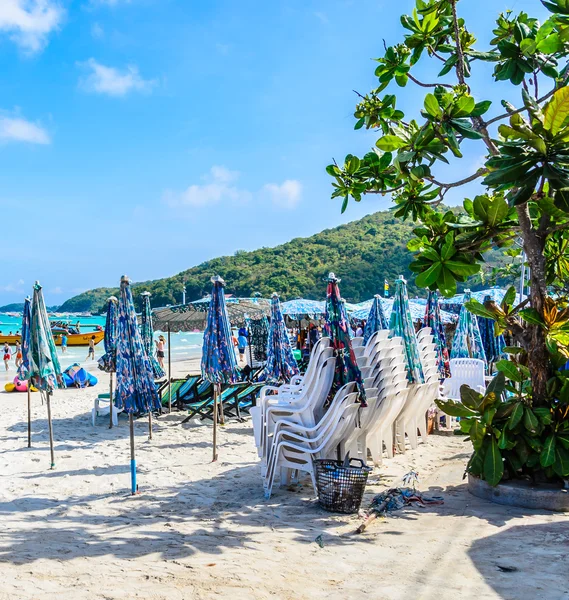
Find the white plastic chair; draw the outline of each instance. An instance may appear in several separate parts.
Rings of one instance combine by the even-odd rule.
[[[444,381],[442,392],[443,397],[461,402],[460,389],[461,385],[467,385],[476,391],[483,394],[485,391],[485,364],[483,360],[470,358],[456,358],[450,360],[450,365],[451,377]],[[446,415],[448,427],[454,422],[452,416]]]
[[[96,397],[94,401],[94,407],[91,412],[92,412],[92,425],[95,426],[96,418],[98,416],[105,416],[109,415],[111,405],[113,410],[112,419],[113,426],[118,426],[118,414],[122,412],[122,409],[119,409],[108,399]]]

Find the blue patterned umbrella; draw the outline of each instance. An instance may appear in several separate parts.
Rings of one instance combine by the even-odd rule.
[[[131,453],[131,490],[133,495],[137,492],[136,475],[136,462],[134,452],[134,432],[133,413],[149,413],[150,438],[152,433],[151,420],[152,411],[159,411],[161,406],[154,381],[152,369],[144,348],[138,325],[129,280],[124,275],[121,279],[118,312],[116,372],[117,384],[115,398],[115,405],[129,414]]]
[[[504,356],[503,348],[506,346],[504,338],[502,334],[495,336],[494,325],[494,320],[478,316],[477,319],[482,342],[489,370],[491,368],[491,364],[499,360]],[[485,296],[484,302],[492,300],[491,296]]]
[[[364,344],[368,344],[367,343],[372,334],[380,330],[384,330],[388,329],[388,324],[384,313],[382,304],[379,295],[375,295],[367,319],[364,331]]]
[[[213,284],[203,342],[201,369],[203,379],[209,381],[214,384],[214,417],[213,440],[213,461],[217,460],[217,434],[218,400],[221,390],[221,384],[235,382],[238,377],[238,368],[230,330],[230,326],[225,302],[224,287],[225,283],[221,277],[215,275],[211,280]]]
[[[299,373],[298,365],[293,355],[289,336],[281,312],[279,298],[276,293],[272,295],[271,312],[271,319],[267,345],[267,362],[262,377],[264,379],[271,382],[281,382],[288,383],[293,376]]]
[[[113,428],[113,373],[116,372],[116,352],[118,333],[118,300],[114,295],[108,299],[104,339],[105,354],[98,360],[98,367],[109,374],[109,428]]]
[[[152,368],[155,380],[165,376],[165,373],[163,369],[160,365],[155,355],[155,348],[154,333],[152,321],[150,301],[150,292],[143,292],[141,295],[143,304],[142,308],[140,329],[144,347]]]
[[[325,323],[323,330],[324,335],[331,338],[331,345],[336,355],[336,363],[334,381],[332,388],[332,394],[347,383],[356,381],[360,390],[360,400],[362,407],[366,407],[365,394],[362,382],[362,377],[353,350],[349,331],[350,327],[345,305],[341,299],[338,284],[340,280],[331,272],[328,277]]]
[[[25,299],[22,317],[21,344],[22,361],[18,369],[18,378],[24,380],[30,367],[30,347],[31,305],[31,301],[29,297],[26,297]],[[31,385],[28,381],[27,392],[28,424],[28,447],[31,447],[31,398],[30,389]]]
[[[41,284],[35,282],[31,310],[29,356],[28,368],[24,374],[29,386],[30,382],[42,392],[46,394],[46,398],[50,444],[51,469],[55,467],[50,397],[55,389],[64,387],[59,360],[44,302]]]
[[[118,333],[118,299],[114,296],[110,296],[108,301],[104,337],[104,343],[105,353],[98,361],[98,367],[105,372],[110,373],[116,372],[116,352]]]
[[[422,326],[431,328],[435,344],[437,363],[440,379],[451,377],[448,350],[446,343],[446,338],[442,321],[438,295],[437,291],[429,291],[425,310],[424,325]]]
[[[403,339],[404,353],[407,369],[407,377],[410,382],[420,384],[425,382],[415,330],[410,310],[406,282],[402,275],[396,281],[393,307],[390,319],[390,329],[393,332],[392,337],[400,337]]]
[[[474,358],[483,360],[487,362],[479,328],[477,318],[463,305],[460,311],[459,318],[452,345],[450,356],[451,358]],[[464,302],[468,302],[471,298],[471,294],[470,290],[465,290],[464,297]]]

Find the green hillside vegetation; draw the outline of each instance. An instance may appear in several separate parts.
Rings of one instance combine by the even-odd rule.
[[[324,278],[331,270],[342,279],[340,286],[343,297],[349,302],[357,302],[371,298],[375,293],[383,293],[383,283],[385,278],[392,284],[399,275],[404,275],[409,284],[409,293],[412,297],[419,291],[408,268],[412,256],[405,246],[411,237],[413,224],[394,217],[391,211],[375,213],[353,222],[304,238],[297,238],[273,248],[262,248],[251,252],[239,251],[234,255],[215,258],[168,278],[133,284],[135,302],[140,309],[139,294],[146,290],[152,293],[152,307],[181,303],[183,282],[186,282],[186,301],[202,298],[211,288],[210,277],[218,273],[226,282],[226,293],[248,298],[256,293],[268,298],[276,290],[284,300],[300,297],[323,300],[325,292]],[[118,288],[96,288],[69,299],[58,309],[62,312],[102,311],[109,296],[118,294]],[[492,264],[496,264],[496,256],[492,255]]]
[[[0,313],[15,312],[22,312],[24,308],[24,302],[20,303],[14,303],[5,305],[0,307]],[[52,306],[47,306],[46,308],[49,312],[53,312],[57,311],[59,307],[56,305]]]

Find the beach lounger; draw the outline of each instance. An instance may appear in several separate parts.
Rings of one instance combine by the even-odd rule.
[[[255,405],[257,396],[261,389],[266,384],[263,382],[249,384],[237,394],[234,397],[233,405],[227,402],[224,406],[224,413],[229,417],[235,417],[242,421],[241,411],[245,411],[248,412],[251,407]]]
[[[192,404],[189,408],[189,415],[181,423],[185,423],[194,417],[199,415],[202,421],[207,418],[213,419],[213,412],[214,408],[213,397],[213,387],[210,394],[206,399]],[[221,392],[220,399],[222,404],[231,401],[239,392],[244,390],[247,385],[242,383],[230,385]]]
[[[175,403],[179,410],[183,409],[183,403],[185,399],[194,395],[196,387],[197,387],[201,380],[201,376],[192,376],[188,375],[186,378],[172,379],[169,390],[167,383],[163,388],[161,396],[161,402],[163,406],[166,406],[171,398],[171,404]]]

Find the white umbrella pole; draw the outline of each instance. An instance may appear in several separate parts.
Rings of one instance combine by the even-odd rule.
[[[51,469],[55,468],[54,450],[53,433],[50,398],[51,394],[48,390],[47,395],[46,404],[47,402],[48,423],[49,437],[50,445]]]
[[[171,337],[170,324],[168,323],[167,337],[168,349],[168,405],[169,413],[173,412],[172,411],[171,384]]]
[[[110,395],[109,393],[110,403],[109,407],[110,413],[109,429],[112,429],[113,425],[113,405],[114,407],[113,400],[113,374],[111,371],[110,375],[109,384]]]
[[[28,448],[31,448],[31,389],[30,391],[31,386],[31,382],[32,381],[28,380],[27,385],[27,398],[28,420]]]

